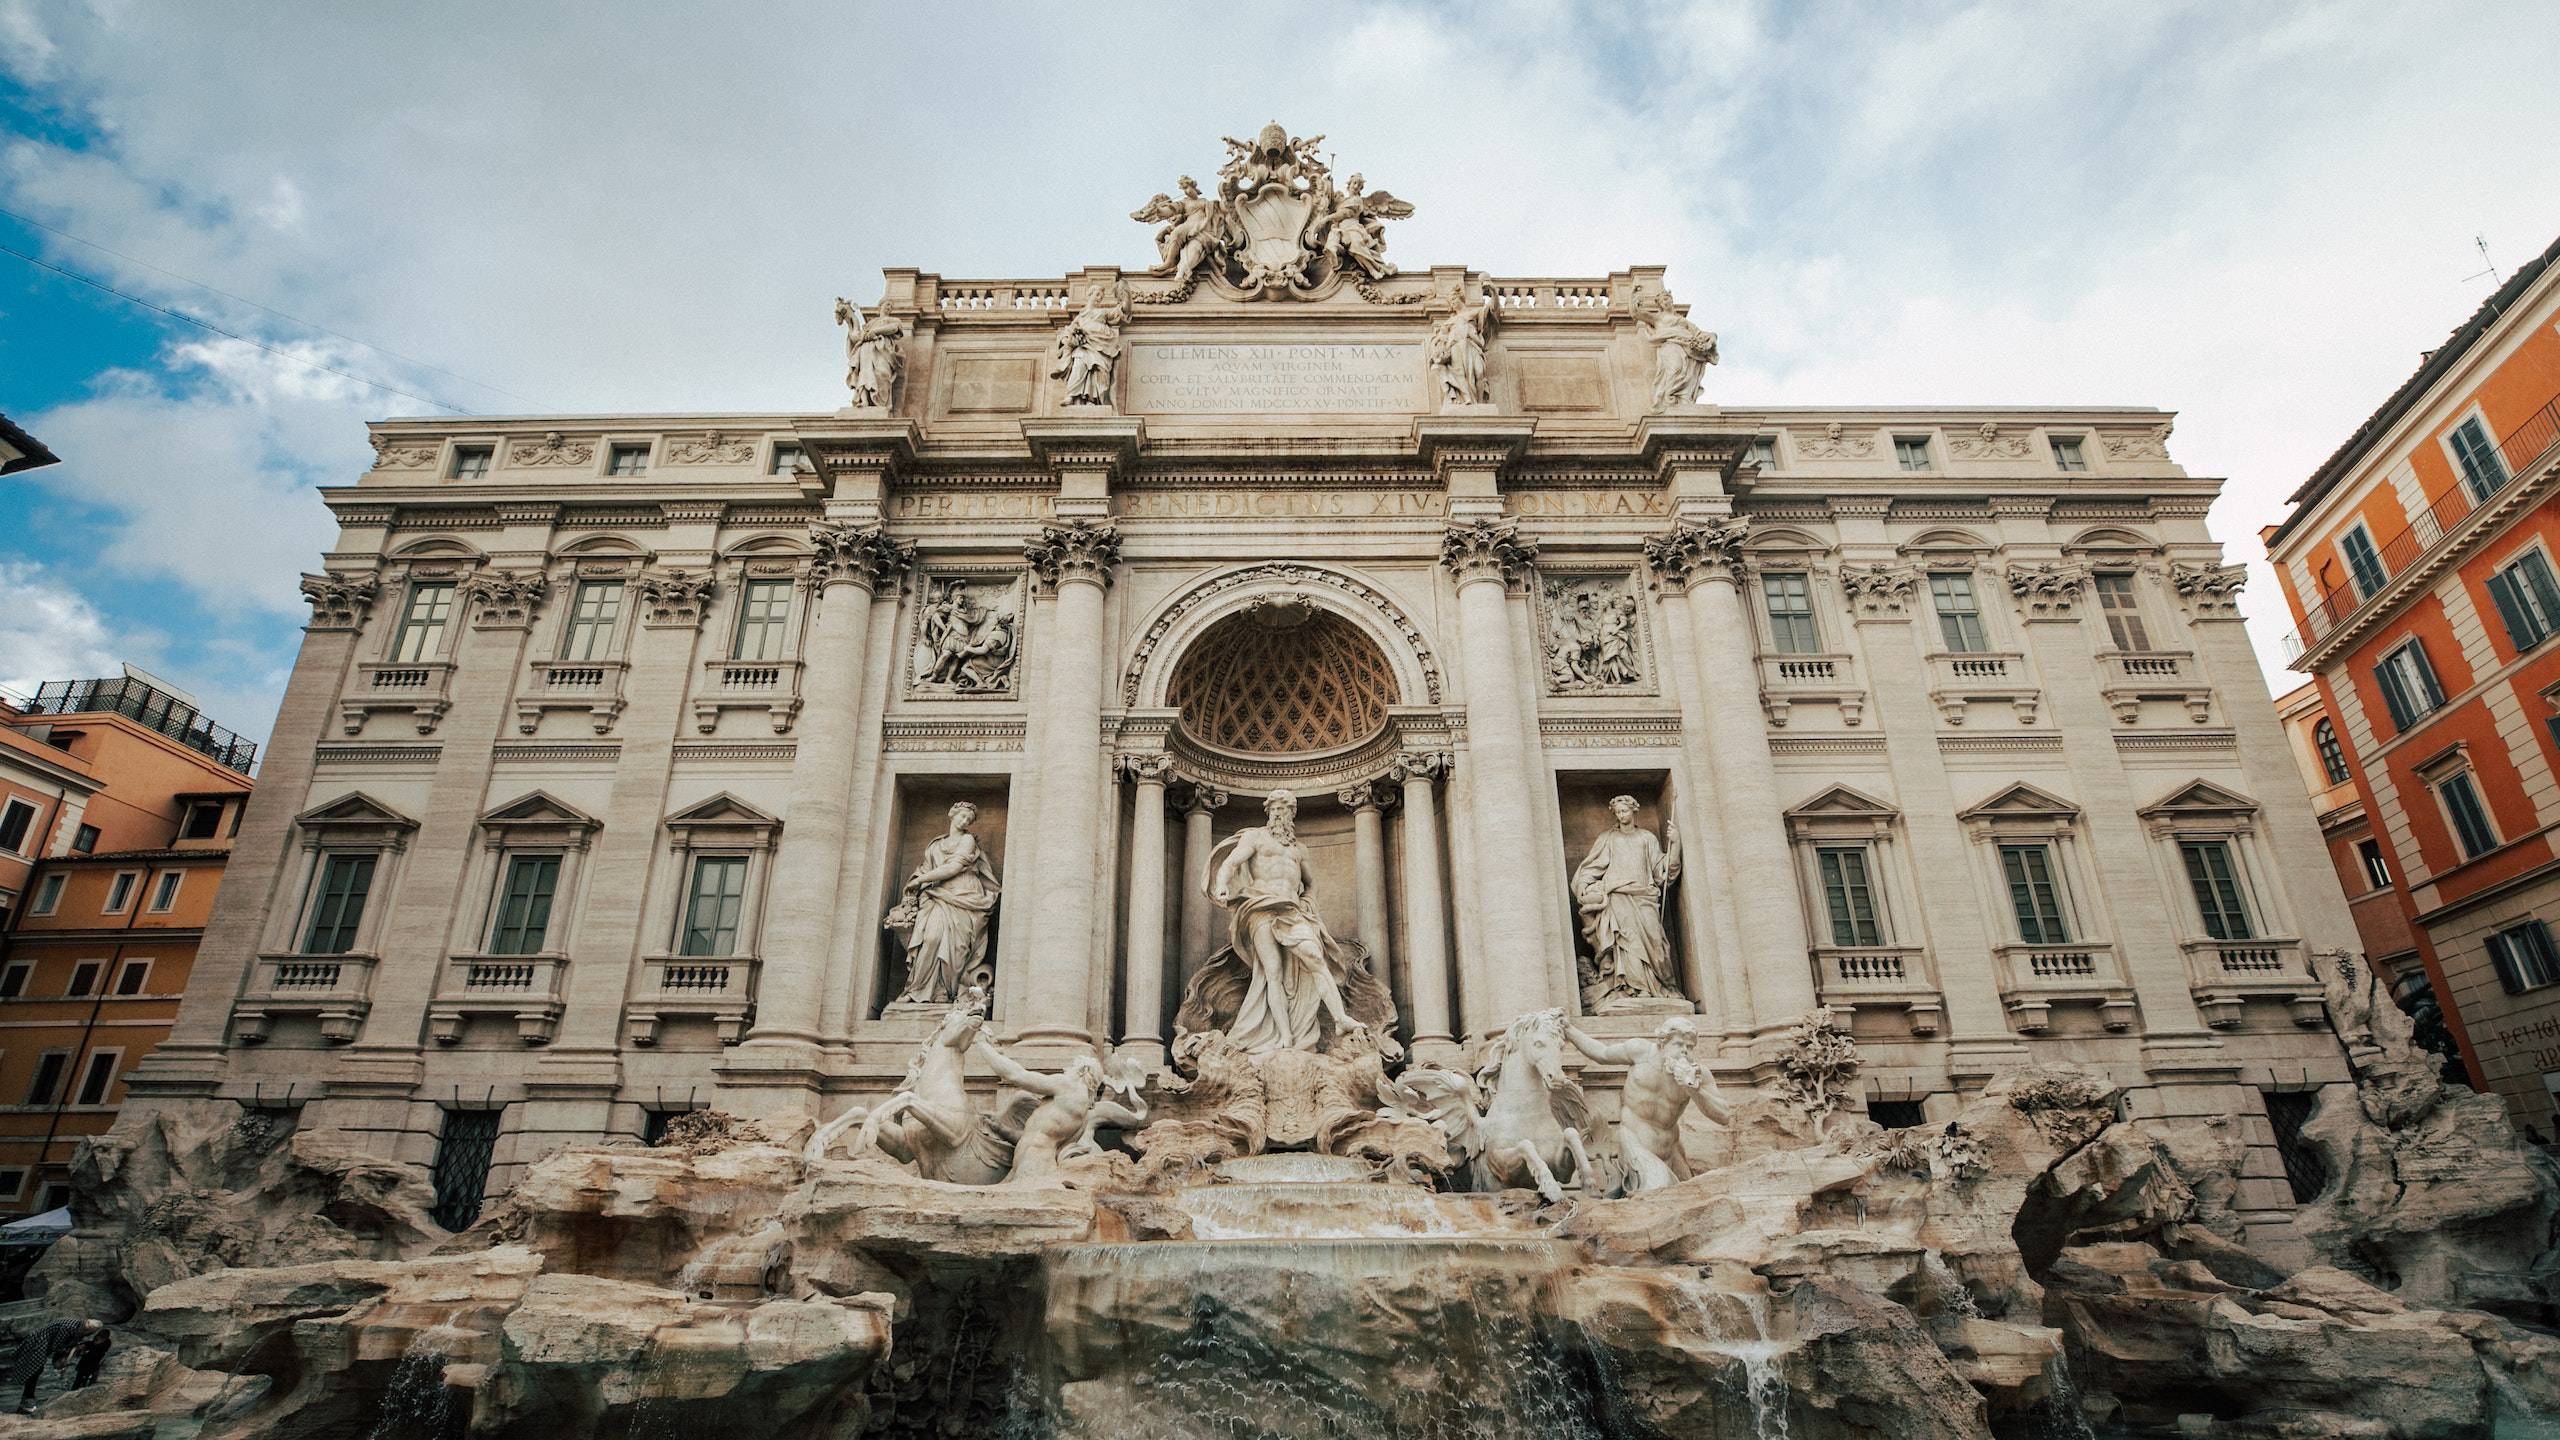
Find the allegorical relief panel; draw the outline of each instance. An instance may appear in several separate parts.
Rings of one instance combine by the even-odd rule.
[[[1539,617],[1541,649],[1550,694],[1651,694],[1654,688],[1644,612],[1630,575],[1620,574],[1544,577],[1540,587]]]
[[[922,595],[908,660],[907,694],[916,698],[977,697],[1011,698],[1015,693],[1024,617],[1025,575],[1019,571],[932,573],[922,578]]]

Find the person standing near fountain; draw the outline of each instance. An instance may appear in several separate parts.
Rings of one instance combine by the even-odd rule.
[[[1707,1119],[1719,1125],[1729,1124],[1733,1109],[1723,1098],[1711,1072],[1695,1058],[1696,1025],[1684,1016],[1665,1020],[1651,1040],[1636,1038],[1614,1042],[1597,1039],[1568,1021],[1563,1025],[1565,1037],[1585,1055],[1596,1062],[1626,1065],[1616,1135],[1627,1194],[1663,1188],[1689,1178],[1693,1172],[1679,1137],[1681,1119],[1692,1102]]]
[[[37,1389],[46,1365],[62,1365],[81,1347],[106,1336],[106,1327],[98,1320],[56,1321],[20,1341],[10,1363],[6,1378],[23,1386],[16,1413],[34,1414]],[[96,1364],[84,1358],[83,1368],[91,1382],[95,1378]],[[101,1362],[106,1349],[101,1344],[95,1352]]]
[[[1232,911],[1232,943],[1235,954],[1250,965],[1250,976],[1227,1033],[1231,1041],[1251,1055],[1285,1050],[1317,1051],[1323,1048],[1323,1022],[1330,1019],[1336,1038],[1367,1030],[1346,1008],[1342,992],[1358,960],[1327,931],[1311,899],[1312,875],[1304,848],[1297,843],[1295,795],[1280,789],[1266,800],[1266,825],[1243,830],[1225,842],[1226,857],[1214,866],[1208,890],[1212,899]]]

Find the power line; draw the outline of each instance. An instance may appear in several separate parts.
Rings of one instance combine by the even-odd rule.
[[[304,327],[371,350],[407,364],[525,403],[537,410],[551,409],[541,402],[341,332],[258,301],[237,294],[5,208],[0,208],[0,214],[23,224],[183,282],[223,298],[257,309]]]
[[[220,336],[249,345],[297,365],[335,375],[373,389],[430,405],[457,415],[469,416],[477,413],[428,396],[389,385],[346,370],[304,358],[283,349],[215,325],[187,313],[138,297],[97,279],[54,264],[5,245],[0,245],[0,251],[43,269],[157,313],[162,314]]]

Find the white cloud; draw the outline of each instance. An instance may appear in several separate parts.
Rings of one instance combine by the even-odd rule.
[[[30,561],[0,559],[0,689],[31,696],[41,682],[118,674],[116,650],[106,622],[84,596],[52,575],[43,565]]]

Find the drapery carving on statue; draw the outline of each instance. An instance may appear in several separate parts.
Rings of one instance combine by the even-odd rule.
[[[1435,323],[1425,346],[1425,363],[1436,384],[1436,394],[1441,405],[1480,405],[1489,401],[1486,383],[1487,337],[1496,315],[1491,293],[1470,304],[1460,289],[1454,286],[1441,298],[1451,311]]]
[[[1667,845],[1635,823],[1641,805],[1632,795],[1619,795],[1608,802],[1615,824],[1599,835],[1572,877],[1571,886],[1588,953],[1581,958],[1583,1004],[1593,1013],[1605,1013],[1615,1002],[1684,1001],[1662,917],[1665,895],[1682,870],[1677,829],[1670,830]]]
[[[903,373],[901,343],[910,331],[905,321],[879,313],[867,319],[858,305],[840,296],[835,303],[835,321],[846,329],[847,383],[854,408],[894,409]]]
[[[947,1005],[964,993],[990,989],[994,975],[986,957],[1001,884],[992,860],[971,830],[979,814],[977,805],[962,800],[949,807],[947,832],[928,845],[919,864],[903,883],[899,900],[882,924],[900,937],[908,972],[896,1005]]]
[[[1089,288],[1082,310],[1058,332],[1053,343],[1049,375],[1064,382],[1063,405],[1088,408],[1113,409],[1117,366],[1123,349],[1122,330],[1129,318],[1124,296],[1098,284]]]
[[[1719,363],[1717,335],[1694,324],[1680,311],[1667,291],[1658,291],[1637,303],[1638,318],[1645,330],[1646,340],[1655,347],[1656,361],[1649,406],[1656,414],[1695,402],[1707,366]]]
[[[1206,889],[1211,899],[1231,911],[1230,943],[1212,955],[1187,985],[1176,1019],[1177,1035],[1218,1029],[1242,1052],[1259,1057],[1285,1050],[1335,1054],[1349,1041],[1366,1038],[1392,1058],[1401,1051],[1390,1037],[1398,1012],[1364,945],[1335,937],[1326,928],[1312,896],[1312,872],[1295,830],[1296,799],[1289,791],[1275,791],[1266,803],[1267,822],[1232,835],[1212,852]]]

